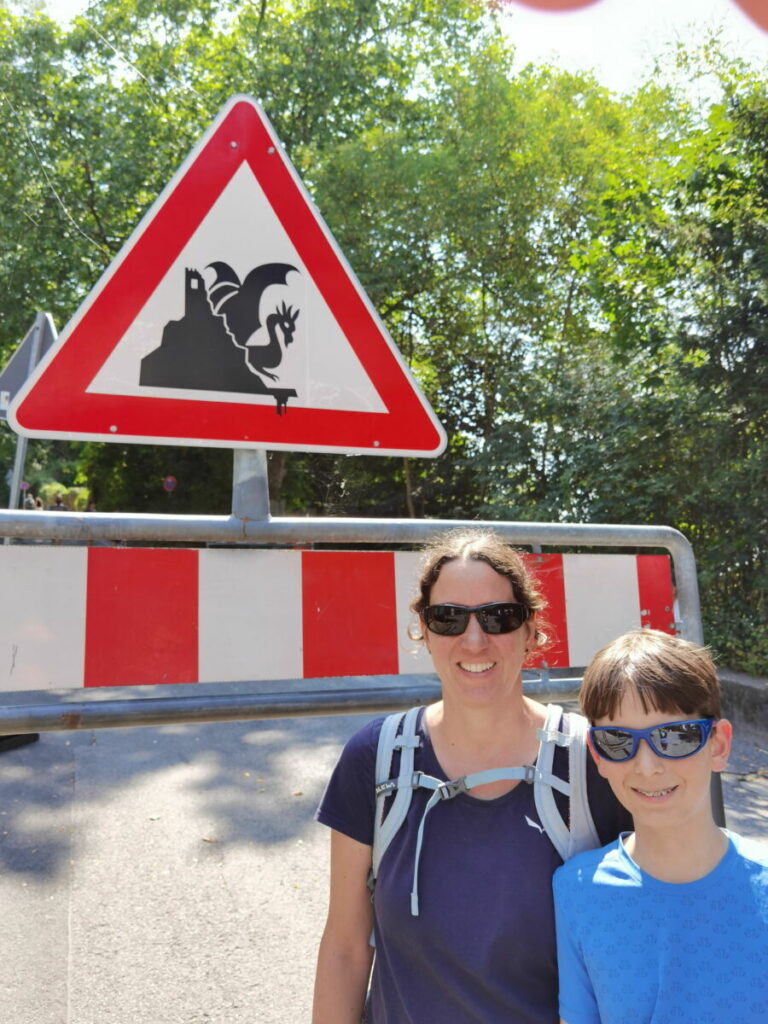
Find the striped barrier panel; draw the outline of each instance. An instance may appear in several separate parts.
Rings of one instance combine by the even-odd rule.
[[[204,549],[10,545],[0,547],[3,585],[0,595],[0,690],[15,691],[60,688],[302,678],[432,672],[431,661],[421,645],[409,639],[407,627],[415,621],[407,606],[415,593],[419,553],[216,548]],[[556,667],[583,667],[600,646],[628,629],[649,626],[673,633],[673,592],[668,555],[544,554],[525,556],[537,574],[549,604],[547,615],[555,641],[538,663]]]

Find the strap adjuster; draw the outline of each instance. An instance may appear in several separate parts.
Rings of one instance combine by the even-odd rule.
[[[449,800],[460,794],[468,791],[466,783],[466,778],[462,776],[456,779],[443,782],[438,786],[436,791],[441,800]]]
[[[392,748],[401,750],[408,749],[418,749],[421,744],[421,740],[418,735],[406,736],[400,733],[395,738]]]
[[[533,784],[535,782],[536,772],[536,767],[533,765],[527,765],[523,766],[525,774],[522,780],[529,784]]]
[[[572,743],[574,738],[573,735],[564,733],[556,729],[536,729],[536,738],[543,743],[553,743],[558,746],[568,748]]]

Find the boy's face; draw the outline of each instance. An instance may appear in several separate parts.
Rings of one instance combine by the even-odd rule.
[[[730,749],[732,730],[729,722],[721,718],[714,727],[708,741],[697,753],[682,759],[665,758],[656,754],[644,739],[640,741],[635,756],[628,761],[616,762],[597,756],[592,748],[592,753],[600,773],[609,783],[616,797],[633,816],[636,828],[646,826],[650,828],[712,825],[710,790],[711,772],[724,770]],[[594,721],[594,725],[645,729],[671,722],[694,719],[700,716],[653,710],[645,711],[633,689],[626,693],[613,718],[604,717]]]

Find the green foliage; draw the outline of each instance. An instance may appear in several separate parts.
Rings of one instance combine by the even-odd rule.
[[[85,445],[81,461],[82,472],[91,484],[91,496],[100,511],[143,512],[178,514],[193,514],[204,510],[206,514],[219,515],[228,514],[231,509],[232,471],[232,453],[225,450],[118,444],[106,445],[92,443]],[[166,490],[163,485],[167,477],[175,477],[176,483],[174,490]]]

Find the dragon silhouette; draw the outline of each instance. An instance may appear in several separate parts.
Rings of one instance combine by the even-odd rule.
[[[278,416],[287,408],[288,399],[298,395],[293,388],[279,387],[277,371],[288,346],[293,342],[299,311],[283,302],[275,306],[262,323],[260,310],[264,292],[270,285],[286,285],[288,274],[298,269],[286,263],[266,263],[253,268],[241,281],[231,266],[224,261],[213,261],[205,269],[214,271],[215,280],[208,286],[198,270],[189,267],[185,272],[185,310],[182,318],[165,324],[160,345],[141,360],[139,386],[234,392],[267,395],[275,399]],[[262,326],[266,328],[267,342],[262,342]]]
[[[208,298],[215,315],[221,317],[234,343],[245,352],[246,363],[250,371],[276,381],[279,377],[270,371],[280,365],[283,357],[283,351],[292,342],[299,310],[295,311],[284,303],[265,318],[269,341],[265,344],[254,344],[251,340],[261,326],[260,313],[261,298],[266,288],[274,284],[286,285],[288,273],[297,269],[293,266],[281,263],[263,264],[250,271],[241,282],[236,272],[225,262],[217,261],[207,265],[217,276],[208,289]],[[283,344],[281,348],[278,330],[283,334]]]

